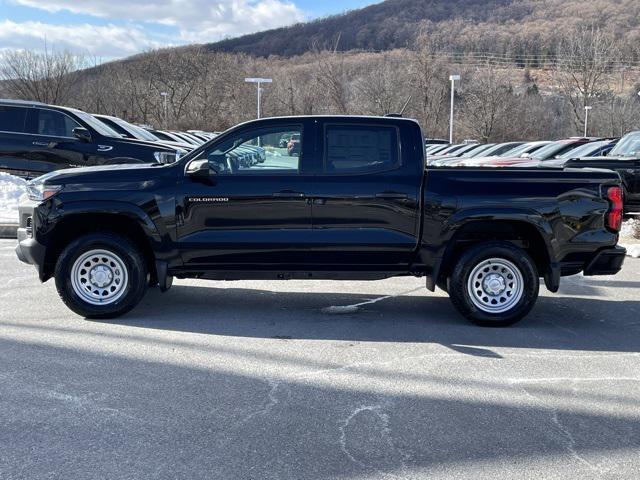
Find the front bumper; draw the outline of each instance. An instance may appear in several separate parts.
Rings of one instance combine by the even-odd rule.
[[[584,271],[584,276],[607,275],[613,275],[618,273],[622,268],[627,253],[625,248],[618,246],[616,246],[600,250],[587,266]]]
[[[17,232],[18,244],[15,250],[19,260],[25,263],[39,267],[44,264],[45,254],[46,250],[44,246],[37,242],[35,239],[28,236],[26,228],[19,228]]]
[[[15,249],[16,254],[19,260],[25,263],[35,266],[38,271],[41,280],[43,280],[43,276],[46,253],[46,247],[38,242],[34,237],[34,227],[33,220],[35,207],[34,203],[30,202],[27,204],[19,206],[19,214],[20,224],[17,233],[17,237],[18,243]]]

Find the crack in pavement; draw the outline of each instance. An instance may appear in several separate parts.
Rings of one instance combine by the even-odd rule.
[[[351,452],[348,446],[348,434],[347,429],[352,426],[352,422],[365,413],[373,414],[377,420],[375,428],[376,428],[381,438],[386,444],[399,458],[400,467],[403,472],[407,470],[407,462],[411,459],[411,455],[397,446],[393,440],[389,424],[389,415],[384,411],[385,405],[361,405],[353,410],[339,425],[339,433],[338,444],[341,450],[351,462],[365,469],[372,469],[388,478],[396,478],[397,476],[381,470],[373,464],[367,463],[357,458],[355,454]]]
[[[281,381],[276,381],[272,379],[267,379],[263,381],[270,386],[269,392],[267,394],[268,403],[265,406],[251,413],[243,419],[240,423],[244,424],[248,422],[255,417],[268,414],[272,409],[274,407],[280,403],[278,397],[276,396],[277,392],[281,385]],[[291,394],[287,388],[288,396]]]
[[[565,449],[573,458],[587,467],[593,472],[601,476],[609,472],[611,468],[603,468],[600,463],[595,463],[591,462],[581,455],[576,448],[576,441],[571,431],[560,419],[558,409],[552,406],[543,408],[550,411],[550,418],[552,423],[557,430],[560,436],[563,440],[563,445]],[[540,398],[528,391],[523,385],[520,390],[526,395],[538,402],[540,401]],[[569,381],[572,379],[563,379],[563,381]],[[577,388],[573,387],[575,393]]]
[[[321,311],[326,314],[343,314],[356,313],[362,306],[374,304],[388,299],[395,298],[401,296],[410,294],[418,291],[422,291],[424,287],[418,287],[413,289],[395,294],[378,297],[373,299],[358,303],[350,305],[342,306],[331,306],[323,308]]]

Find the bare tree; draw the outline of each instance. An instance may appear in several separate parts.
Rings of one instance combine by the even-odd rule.
[[[417,106],[417,116],[430,136],[445,136],[447,127],[447,121],[449,85],[446,74],[448,67],[441,57],[435,56],[435,48],[426,36],[420,36],[416,42],[416,48],[410,52],[407,66],[409,82],[412,88],[413,97]]]
[[[513,91],[508,79],[491,67],[487,68],[478,71],[474,77],[464,83],[461,91],[462,103],[462,109],[459,122],[467,133],[482,142],[497,141],[506,141],[512,133],[504,128],[509,124],[509,117],[513,104]]]
[[[629,131],[636,128],[640,123],[640,101],[634,91],[632,95],[618,96],[610,93],[600,100],[597,105],[592,111],[589,123],[591,131],[603,136],[618,137],[622,136]]]
[[[398,112],[409,95],[406,83],[398,82],[398,73],[407,63],[407,54],[393,56],[389,54],[382,54],[381,57],[367,63],[365,72],[358,80],[354,82],[355,100],[361,113],[373,115],[384,115]]]
[[[315,78],[321,89],[327,99],[327,103],[332,113],[340,114],[344,114],[348,113],[349,91],[348,87],[349,77],[345,61],[346,55],[342,53],[338,52],[338,39],[333,50],[331,51],[315,49],[316,64],[315,65]]]
[[[568,31],[558,46],[557,59],[557,80],[572,109],[574,125],[579,132],[583,129],[585,118],[585,108],[609,90],[605,76],[612,66],[616,49],[616,43],[612,34],[601,29],[593,27],[581,27]]]
[[[84,58],[66,51],[58,52],[48,49],[45,43],[45,48],[43,52],[38,52],[27,50],[15,50],[5,52],[1,58],[0,65],[0,80],[4,83],[5,89],[9,95],[18,99],[31,100],[56,104],[64,104],[72,97],[74,88],[80,77],[79,70],[86,65]]]

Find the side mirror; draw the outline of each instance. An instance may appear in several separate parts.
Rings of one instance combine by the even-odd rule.
[[[220,174],[229,172],[230,168],[228,163],[227,156],[224,154],[213,153],[208,156],[209,167],[213,173]]]
[[[190,177],[198,179],[209,178],[212,172],[210,168],[208,159],[203,159],[201,160],[195,160],[189,163],[186,170],[186,175]]]
[[[82,127],[77,127],[72,130],[73,135],[78,139],[84,142],[91,142],[92,138],[91,134],[86,128]]]

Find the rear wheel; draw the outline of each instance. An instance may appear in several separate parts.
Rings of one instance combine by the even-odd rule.
[[[56,287],[61,298],[70,309],[86,318],[113,318],[124,314],[136,306],[144,295],[147,285],[147,268],[143,256],[137,247],[128,239],[118,235],[107,233],[85,235],[75,240],[64,249],[57,261],[55,272]]]
[[[467,318],[473,322],[485,326],[506,326],[515,323],[528,314],[536,302],[539,290],[539,277],[534,262],[525,251],[505,242],[486,242],[475,246],[461,256],[454,268],[448,283],[450,297],[455,307]]]

